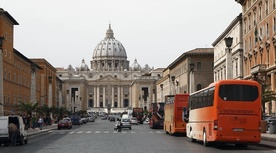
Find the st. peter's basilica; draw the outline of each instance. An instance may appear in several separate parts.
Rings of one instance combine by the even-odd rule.
[[[143,68],[138,63],[136,58],[131,65],[127,58],[127,53],[122,43],[115,39],[113,31],[110,24],[105,37],[102,41],[101,40],[95,48],[90,63],[90,69],[83,58],[80,65],[81,66],[73,68],[70,64],[67,69],[61,68],[57,68],[57,75],[64,84],[62,88],[63,94],[67,96],[61,98],[64,99],[65,106],[73,111],[86,110],[98,112],[100,111],[109,112],[122,112],[135,107],[141,107],[145,109],[149,108],[150,103],[156,102],[156,81],[162,77],[163,68],[155,69],[146,64]]]

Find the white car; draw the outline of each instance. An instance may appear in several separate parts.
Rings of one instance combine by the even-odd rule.
[[[131,123],[132,124],[138,125],[138,121],[136,117],[132,117],[131,119],[130,117]]]

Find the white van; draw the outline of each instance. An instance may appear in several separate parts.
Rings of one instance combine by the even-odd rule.
[[[8,127],[9,123],[13,123],[17,126],[19,130],[18,132],[17,143],[21,144],[22,146],[25,142],[26,145],[28,143],[28,139],[27,132],[25,130],[25,126],[22,117],[18,115],[11,115],[9,116],[0,116],[0,147],[3,144],[7,145],[10,144],[9,132]]]

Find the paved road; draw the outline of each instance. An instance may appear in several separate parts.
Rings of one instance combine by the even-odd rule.
[[[3,153],[17,152],[22,153],[92,153],[125,153],[129,152],[136,153],[181,153],[185,152],[189,153],[202,152],[206,153],[237,152],[249,153],[254,152],[263,153],[276,152],[276,147],[270,147],[251,145],[246,148],[238,148],[233,145],[220,145],[209,147],[204,147],[201,142],[192,143],[185,136],[171,136],[164,133],[162,129],[151,129],[146,125],[133,125],[132,130],[125,129],[120,133],[114,131],[114,122],[105,121],[101,122],[96,122],[85,124],[87,125],[75,126],[69,130],[68,129],[60,130],[54,130],[31,136],[28,144],[22,146],[10,147],[0,147],[0,152]]]

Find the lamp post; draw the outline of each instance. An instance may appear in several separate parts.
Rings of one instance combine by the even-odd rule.
[[[161,102],[163,102],[163,84],[160,84],[161,92]]]
[[[231,37],[227,37],[224,39],[225,43],[225,44],[227,48],[226,49],[226,71],[227,69],[226,74],[226,79],[232,79],[232,57],[231,48],[233,40],[233,38]]]
[[[3,60],[2,56],[3,58],[2,54],[3,50],[4,37],[0,37],[0,102],[4,103],[3,102]],[[4,115],[4,106],[2,105],[0,105],[0,116]]]
[[[189,93],[195,92],[194,91],[194,66],[195,64],[194,63],[190,63],[189,66],[189,73],[190,77],[189,82]]]
[[[171,76],[172,86],[172,90],[173,88],[172,92],[173,96],[175,93],[175,85],[174,80],[175,82],[175,76]]]

